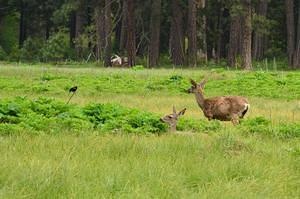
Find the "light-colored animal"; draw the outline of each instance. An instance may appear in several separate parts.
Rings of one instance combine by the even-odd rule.
[[[121,57],[115,54],[115,56],[114,54],[111,58],[111,65],[114,66],[128,66],[128,58],[126,57]]]
[[[237,96],[224,96],[209,98],[206,99],[204,96],[203,91],[206,81],[205,79],[199,83],[197,83],[193,80],[191,80],[192,87],[187,91],[190,93],[194,93],[196,98],[196,100],[199,106],[202,110],[206,118],[207,116],[208,120],[210,120],[214,119],[222,121],[231,121],[235,125],[239,123],[239,120],[243,118],[247,112],[250,107],[250,105],[248,101],[245,97]]]
[[[177,113],[176,110],[175,106],[173,106],[173,113],[167,115],[161,118],[161,121],[167,123],[169,126],[171,132],[175,132],[176,130],[177,123],[180,116],[185,114],[186,108],[182,109],[181,111]]]

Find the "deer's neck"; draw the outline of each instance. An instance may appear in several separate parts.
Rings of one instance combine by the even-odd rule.
[[[205,100],[204,95],[200,92],[199,91],[195,93],[196,100],[200,108],[203,110],[204,106],[204,102]]]
[[[171,124],[170,127],[170,132],[176,132],[176,124]]]

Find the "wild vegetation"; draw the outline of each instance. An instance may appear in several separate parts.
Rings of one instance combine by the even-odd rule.
[[[145,69],[138,67],[130,69],[88,68],[62,66],[54,67],[43,65],[27,66],[29,65],[1,64],[0,75],[0,198],[34,198],[73,197],[77,198],[108,197],[143,198],[147,197],[180,198],[184,197],[223,198],[275,198],[297,198],[300,193],[299,187],[300,183],[300,103],[300,76],[299,72],[269,71],[234,71],[217,68],[204,70],[184,69]],[[250,110],[239,126],[233,126],[230,122],[208,121],[198,107],[193,95],[187,93],[190,78],[201,80],[204,76],[209,79],[204,90],[206,96],[237,95],[247,96],[251,104]],[[169,113],[174,104],[178,110],[187,107],[185,114],[179,118],[176,134],[168,133],[166,124],[160,121],[161,117]],[[78,89],[70,103],[66,104],[69,98],[69,88],[76,85]]]

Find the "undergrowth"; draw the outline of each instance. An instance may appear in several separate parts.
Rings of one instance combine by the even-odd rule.
[[[119,131],[131,133],[158,133],[166,131],[166,126],[159,121],[159,116],[154,114],[133,109],[129,109],[116,104],[93,104],[82,107],[71,105],[67,105],[61,102],[46,98],[40,98],[34,101],[24,98],[18,97],[13,100],[3,101],[0,102],[0,134],[8,134],[18,132],[22,132],[22,130],[26,130],[32,133],[58,133],[64,130],[71,130],[75,132],[86,131],[115,132]]]
[[[90,104],[83,107],[75,105],[67,105],[62,102],[47,98],[40,98],[36,100],[32,100],[22,97],[18,97],[12,100],[4,100],[0,101],[0,135],[6,135],[26,132],[32,134],[46,133],[47,134],[58,134],[64,130],[75,133],[86,132],[117,133],[128,133],[143,134],[154,133],[158,134],[167,132],[167,126],[160,121],[160,116],[152,113],[136,109],[132,109],[116,104]],[[300,137],[300,123],[283,123],[274,125],[268,120],[263,117],[256,117],[256,118],[244,120],[236,129],[241,132],[247,135],[252,134],[264,136],[268,136],[282,138],[291,138]],[[180,119],[177,127],[178,131],[188,131],[202,133],[217,133],[223,129],[222,122],[216,121],[199,120],[187,118]]]

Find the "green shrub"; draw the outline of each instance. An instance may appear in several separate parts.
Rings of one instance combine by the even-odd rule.
[[[199,120],[182,118],[182,119],[179,120],[177,127],[178,130],[187,130],[197,132],[216,132],[220,130],[221,128],[221,124],[219,121],[215,120],[210,121],[206,120]]]
[[[73,57],[73,51],[70,47],[68,38],[65,32],[59,31],[59,32],[51,36],[44,45],[42,49],[41,50],[41,54],[44,62],[45,61],[60,61]]]
[[[35,132],[58,133],[64,130],[80,131],[81,130],[92,129],[92,125],[82,114],[80,109],[65,104],[61,102],[54,101],[53,99],[41,98],[33,101],[23,98],[18,97],[13,100],[5,101],[0,102],[0,133],[3,134],[5,130],[13,131],[15,129],[26,129],[33,133]],[[9,127],[11,124],[11,128]]]
[[[0,122],[0,135],[6,135],[19,134],[24,133],[25,129],[21,126],[16,124],[9,124]]]
[[[20,117],[21,112],[21,108],[19,104],[15,102],[9,102],[5,103],[1,103],[0,106],[0,123],[16,124],[20,122],[19,115]]]
[[[141,132],[144,132],[157,133],[166,131],[166,125],[161,122],[160,121],[159,117],[147,112],[143,112],[135,110],[136,111],[132,111],[128,118],[128,123],[132,129],[132,131]],[[129,132],[131,131],[130,129],[125,129]]]
[[[6,14],[3,14],[2,11],[5,11],[1,9],[1,17],[0,44],[6,53],[9,54],[12,52],[13,48],[13,47],[18,45],[19,31],[18,33],[19,25],[19,14],[16,12],[10,12]],[[7,58],[9,57],[4,57],[5,60],[9,59]],[[1,5],[2,3],[4,1],[1,1]],[[1,56],[0,58],[1,60]]]
[[[34,133],[42,132],[54,134],[66,131],[78,132],[84,130],[92,130],[93,128],[102,132],[115,132],[117,131],[129,133],[157,133],[166,132],[167,126],[160,121],[159,117],[151,113],[141,111],[134,109],[130,109],[114,104],[95,104],[89,105],[83,108],[72,106],[47,98],[41,98],[32,101],[25,98],[16,98],[13,100],[0,102],[0,133],[5,134],[5,130],[11,132],[15,129],[25,129]]]
[[[239,125],[240,130],[244,132],[244,133],[248,133],[255,134],[253,133],[264,134],[269,134],[272,130],[270,124],[271,126],[271,121],[270,121],[263,117],[256,117],[252,119],[243,120],[240,126]]]
[[[29,37],[24,43],[23,46],[20,51],[19,58],[22,61],[40,61],[41,59],[41,53],[40,48],[41,50],[44,44],[44,41],[41,39],[33,38]]]
[[[189,80],[180,75],[176,75],[176,74],[169,77],[163,78],[165,79],[155,80],[150,82],[146,84],[145,88],[152,91],[157,91],[166,90],[170,93],[186,93],[187,88],[190,86]]]
[[[68,113],[69,109],[69,106],[67,106],[61,102],[57,102],[51,99],[47,98],[40,98],[37,100],[31,101],[29,107],[33,112],[43,116],[47,117],[47,118],[59,116],[61,114]]]
[[[19,49],[18,45],[13,46],[10,48],[12,48],[11,51],[8,56],[8,60],[11,61],[20,61],[21,53],[21,49]]]
[[[6,60],[7,58],[7,54],[2,47],[1,45],[0,48],[0,60]]]
[[[103,131],[110,131],[117,130],[124,131],[130,133],[156,133],[165,132],[167,128],[160,120],[159,117],[147,112],[143,112],[135,109],[129,109],[118,105],[112,104],[92,104],[94,105],[89,105],[84,108],[84,113],[95,126],[97,128]]]
[[[271,122],[263,117],[256,117],[256,118],[245,120],[239,127],[242,132],[260,135],[264,135],[268,136],[281,138],[285,139],[290,138],[295,138],[300,137],[300,124],[298,123],[281,123],[276,125],[272,125]]]
[[[146,68],[142,65],[135,65],[137,66],[133,66],[132,69],[132,70],[136,71],[143,70]]]
[[[299,138],[300,136],[300,124],[294,123],[290,124],[280,124],[278,129],[277,133],[276,133],[278,137],[283,138]]]

